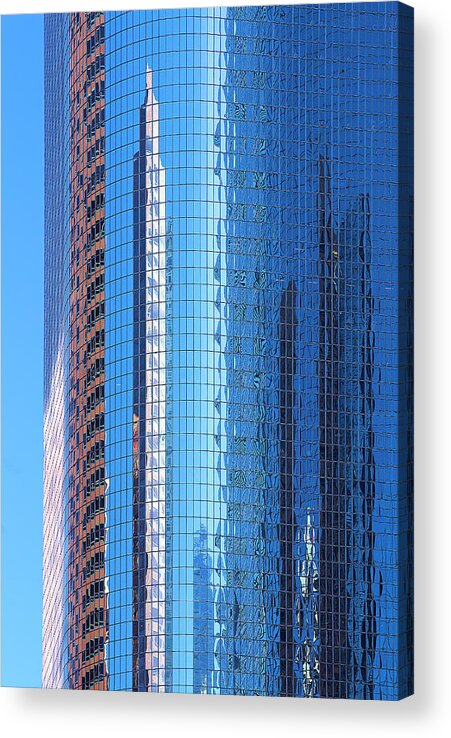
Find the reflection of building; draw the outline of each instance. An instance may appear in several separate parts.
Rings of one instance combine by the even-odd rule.
[[[67,115],[58,102],[66,93],[66,81],[60,64],[58,75],[49,74],[55,67],[59,48],[67,33],[68,17],[55,14],[49,18],[45,28],[45,73],[47,82],[45,92],[45,140],[46,144],[45,177],[45,327],[44,350],[45,355],[44,404],[44,509],[42,682],[44,687],[62,687],[64,680],[64,660],[63,656],[65,632],[64,608],[65,586],[65,556],[62,532],[65,526],[65,467],[64,440],[67,421],[65,402],[65,379],[64,374],[66,341],[65,337],[66,323],[64,316],[64,278],[67,261],[68,230],[66,220],[69,198],[59,182],[66,176],[67,144],[63,133],[67,125]]]
[[[411,547],[411,466],[411,129],[411,80],[398,69],[410,69],[411,13],[402,4],[283,6],[49,16],[46,22],[46,110],[57,125],[46,129],[46,227],[47,289],[45,459],[44,685],[48,686],[178,692],[395,699],[411,692]],[[402,167],[396,153],[402,138]]]
[[[320,298],[319,329],[320,333],[319,396],[320,418],[320,483],[321,497],[319,563],[319,622],[321,649],[319,693],[329,697],[371,697],[375,631],[373,590],[379,574],[373,560],[374,534],[372,530],[372,512],[374,504],[374,467],[372,417],[374,409],[373,381],[374,363],[372,320],[373,301],[371,291],[369,217],[369,197],[360,195],[344,215],[342,223],[335,227],[328,162],[322,157],[319,163],[319,198]]]
[[[68,687],[107,689],[107,672],[105,662],[105,647],[108,631],[104,565],[106,532],[105,525],[104,406],[104,313],[104,218],[105,196],[104,134],[105,104],[104,25],[102,13],[72,14],[70,24],[70,166],[69,177],[71,190],[70,227],[69,363],[68,391],[69,402],[68,535]]]
[[[290,281],[282,293],[279,317],[279,413],[278,422],[280,434],[279,445],[279,471],[280,475],[279,510],[279,646],[280,672],[280,689],[283,694],[292,695],[296,694],[295,683],[294,629],[296,625],[295,608],[295,589],[296,553],[295,544],[297,533],[295,510],[296,506],[294,493],[295,439],[294,405],[296,401],[296,393],[294,387],[294,380],[296,373],[296,331],[297,325],[296,304],[297,290],[295,281]]]
[[[58,150],[62,158],[58,172],[47,172],[48,219],[50,223],[55,206],[49,199],[52,188],[71,194],[60,210],[61,228],[70,235],[57,245],[68,250],[64,255],[69,281],[65,286],[62,274],[54,288],[63,292],[57,303],[61,313],[61,324],[51,326],[50,331],[61,330],[68,320],[67,364],[58,371],[65,390],[55,390],[52,402],[59,401],[67,439],[64,484],[59,481],[59,505],[64,507],[65,565],[64,597],[65,623],[64,683],[73,688],[108,688],[103,650],[108,636],[104,571],[105,523],[104,412],[104,182],[105,174],[104,155],[105,81],[103,16],[99,13],[75,14],[59,18],[50,15],[47,24],[47,46],[60,43],[66,66],[61,69],[55,46],[46,52],[54,54],[55,68],[46,68],[46,88],[49,92],[56,78],[61,79],[52,104],[56,119],[47,134],[46,153],[49,163],[60,133],[56,133],[58,116],[65,122],[65,139]],[[55,437],[56,425],[46,429],[46,449]],[[46,604],[43,617],[55,617],[54,603]],[[56,460],[45,471],[45,485],[50,484]],[[44,662],[55,643],[45,644]],[[69,304],[67,317],[63,319],[66,298]],[[50,232],[47,237],[47,249],[53,236]],[[67,98],[67,110],[61,103]],[[56,192],[58,200],[65,196]],[[61,603],[56,607],[61,613]]]
[[[211,678],[214,667],[214,638],[210,625],[214,619],[214,589],[212,585],[212,561],[210,556],[207,552],[207,536],[206,529],[202,528],[194,538],[193,577],[193,609],[194,613],[193,644],[194,661],[193,678],[193,693],[208,693],[211,689]]]
[[[135,689],[157,691],[165,686],[165,492],[166,354],[165,338],[166,332],[165,179],[159,154],[158,105],[153,94],[151,70],[146,71],[146,99],[140,111],[140,146],[134,160],[134,295],[135,299],[134,316],[134,424],[133,537],[134,553],[133,574],[134,578],[133,593],[133,683]]]

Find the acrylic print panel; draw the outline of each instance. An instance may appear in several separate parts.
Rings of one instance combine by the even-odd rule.
[[[45,218],[45,353],[42,685],[51,688],[397,700],[413,691],[412,546],[412,86],[413,10],[399,2],[53,14],[44,16]]]

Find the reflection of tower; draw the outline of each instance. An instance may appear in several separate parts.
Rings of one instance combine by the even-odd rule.
[[[293,633],[295,606],[295,581],[294,544],[296,536],[296,529],[293,474],[295,462],[294,453],[295,426],[294,415],[295,390],[294,385],[296,366],[296,304],[297,290],[294,280],[290,282],[282,294],[279,324],[279,339],[280,347],[279,370],[280,485],[279,510],[280,520],[279,525],[280,567],[279,584],[280,627],[279,636],[280,680],[280,693],[285,696],[295,696],[294,655],[294,637]]]
[[[375,631],[373,589],[374,569],[373,560],[374,538],[372,519],[374,500],[374,472],[372,416],[374,408],[372,385],[373,365],[372,302],[369,265],[370,250],[368,198],[361,196],[347,211],[339,228],[334,227],[328,162],[322,157],[319,164],[319,211],[320,305],[319,322],[320,344],[319,381],[320,433],[320,480],[321,502],[319,558],[320,696],[340,698],[351,697],[372,698],[372,670],[375,648]]]
[[[373,304],[370,268],[371,246],[369,234],[369,197],[361,195],[349,207],[337,235],[340,266],[337,272],[341,342],[340,357],[340,403],[339,407],[340,459],[339,475],[343,485],[346,498],[347,592],[347,635],[350,658],[346,696],[369,699],[373,696],[373,666],[376,643],[376,630],[373,589],[374,583],[374,534],[372,525],[375,489],[374,435],[373,428],[374,396],[373,392],[374,338],[372,327]]]
[[[70,14],[70,263],[69,320],[70,332],[68,392],[69,396],[68,457],[68,687],[108,689],[105,661],[105,645],[108,633],[105,581],[105,478],[104,389],[105,383],[104,334],[105,295],[104,291],[105,217],[105,100],[104,15],[95,12]]]
[[[165,686],[165,505],[166,359],[165,333],[166,267],[165,242],[165,177],[159,154],[159,134],[158,105],[152,92],[152,72],[148,69],[146,75],[146,97],[140,111],[140,134],[139,149],[134,158],[134,401],[133,452],[133,689],[140,691],[163,691]]]
[[[279,511],[278,468],[278,416],[280,399],[278,389],[279,363],[278,359],[280,300],[278,245],[279,221],[270,217],[279,201],[279,192],[268,185],[266,169],[277,165],[269,156],[267,149],[271,134],[266,108],[266,91],[261,92],[259,105],[250,106],[249,88],[230,84],[225,86],[228,115],[224,128],[229,141],[233,141],[224,156],[227,183],[226,198],[227,207],[225,268],[227,313],[224,358],[227,390],[224,394],[226,449],[224,460],[227,477],[221,491],[227,512],[222,526],[224,555],[225,583],[220,596],[217,617],[221,625],[220,660],[221,691],[228,694],[277,694],[279,689],[278,586],[278,515]],[[239,35],[239,27],[232,18],[239,9],[229,9],[231,33]],[[255,138],[245,154],[243,143],[249,135],[250,124]],[[227,74],[231,82],[237,70],[230,68]],[[237,63],[245,68],[245,60],[238,58]],[[246,109],[252,122],[246,120]]]
[[[207,532],[205,526],[201,526],[200,530],[195,535],[193,543],[194,554],[193,561],[193,620],[194,624],[193,637],[193,658],[194,664],[193,693],[208,693],[211,689],[210,681],[214,666],[214,637],[209,630],[209,626],[214,620],[214,588],[212,584],[212,559],[208,552]]]
[[[335,276],[337,249],[333,227],[329,171],[324,157],[319,160],[319,194],[318,198],[319,222],[319,372],[319,438],[321,510],[320,523],[320,626],[321,630],[320,695],[324,697],[344,698],[346,694],[347,663],[346,620],[346,582],[345,497],[338,473],[339,450],[338,423],[339,379],[339,341],[337,284]]]

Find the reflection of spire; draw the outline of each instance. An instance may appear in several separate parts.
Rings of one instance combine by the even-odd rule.
[[[302,665],[302,676],[303,696],[312,697],[318,696],[319,663],[318,648],[319,644],[318,615],[318,569],[316,561],[316,536],[314,514],[309,507],[306,513],[306,522],[304,527],[303,538],[304,547],[300,554],[297,564],[297,572],[299,583],[299,590],[296,603],[296,621],[299,633],[298,637],[299,645],[296,654],[296,662]]]
[[[194,667],[193,688],[193,693],[208,693],[211,688],[211,677],[214,666],[214,640],[210,629],[214,619],[214,590],[212,584],[212,559],[208,552],[207,530],[203,524],[194,537],[193,566],[193,590],[194,594],[193,603],[194,626],[193,631],[193,663]]]
[[[159,148],[159,142],[158,138],[159,134],[159,107],[153,93],[153,75],[149,66],[147,64],[146,71],[146,85],[145,102],[141,109],[145,113],[146,131],[146,136],[152,140],[153,149],[153,153],[158,154]],[[158,167],[161,168],[161,162],[158,162]]]
[[[166,263],[165,248],[165,178],[158,151],[158,104],[153,93],[151,69],[147,66],[145,101],[140,110],[140,136],[139,149],[134,158],[134,291],[135,299],[134,332],[134,415],[136,419],[136,431],[134,468],[138,470],[134,478],[134,591],[133,595],[134,630],[133,689],[138,690],[165,691],[165,598],[165,517],[166,479],[165,475],[166,373],[165,338]]]
[[[148,93],[152,91],[152,71],[149,65],[147,63],[146,66],[146,93],[147,91],[146,100],[146,104],[148,101],[148,96],[147,98]]]

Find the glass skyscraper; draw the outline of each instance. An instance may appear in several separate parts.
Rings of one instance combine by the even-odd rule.
[[[58,14],[45,16],[45,255],[46,271],[43,687],[394,700],[413,692],[412,493],[413,482],[412,415],[413,10],[399,2]]]

